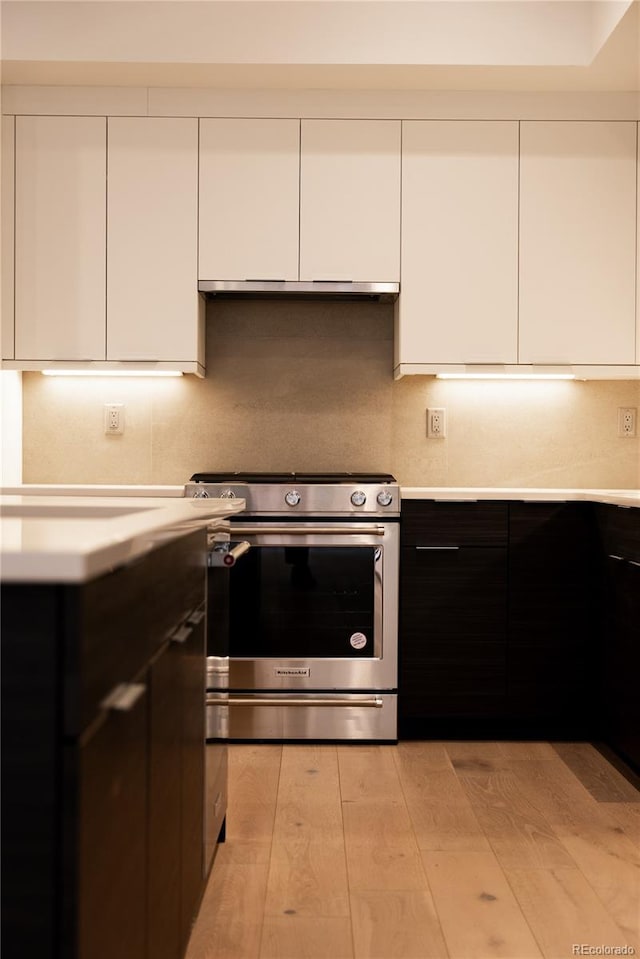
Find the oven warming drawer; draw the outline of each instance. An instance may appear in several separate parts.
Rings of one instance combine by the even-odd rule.
[[[217,706],[221,727],[228,731],[229,742],[266,741],[296,742],[301,741],[397,742],[397,695],[393,693],[296,693],[244,693],[233,694],[209,692],[207,696],[208,706]]]

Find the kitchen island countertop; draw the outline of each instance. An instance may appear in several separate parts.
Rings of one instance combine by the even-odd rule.
[[[402,486],[401,495],[402,500],[419,499],[441,501],[466,501],[489,500],[540,502],[551,502],[576,501],[601,503],[621,506],[640,507],[640,489],[530,488],[489,488],[459,487],[446,488],[442,487],[408,487]]]
[[[244,509],[245,500],[200,499],[150,496],[9,495],[0,495],[0,574],[3,582],[34,582],[81,583],[139,558],[159,545],[200,526],[206,526],[213,520],[225,518]]]

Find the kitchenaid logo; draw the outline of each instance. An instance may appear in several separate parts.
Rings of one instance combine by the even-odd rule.
[[[293,677],[297,676],[302,677],[310,677],[310,667],[274,667],[274,674],[277,676],[286,676]]]
[[[630,945],[616,946],[581,944],[573,944],[572,949],[572,955],[577,956],[635,956],[635,948]]]

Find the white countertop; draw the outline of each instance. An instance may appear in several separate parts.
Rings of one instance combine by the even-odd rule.
[[[184,485],[139,485],[107,484],[20,484],[20,485],[0,487],[0,495],[23,495],[30,494],[56,496],[60,495],[69,496],[103,496],[156,497],[184,497]]]
[[[640,489],[562,489],[540,488],[490,488],[456,487],[452,488],[432,487],[401,487],[401,496],[402,500],[423,499],[442,501],[513,500],[535,502],[555,502],[574,501],[595,502],[615,505],[640,507]]]
[[[159,545],[188,531],[244,510],[245,500],[202,499],[150,496],[67,495],[0,495],[0,574],[4,582],[54,582],[77,583],[86,581],[140,556]]]

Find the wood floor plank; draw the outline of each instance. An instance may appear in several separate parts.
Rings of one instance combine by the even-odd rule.
[[[574,947],[581,944],[616,946],[622,947],[630,945],[627,937],[610,916],[582,873],[577,868],[567,869],[511,869],[505,870],[509,883],[546,959],[565,959],[575,954]]]
[[[618,822],[623,830],[626,836],[633,842],[636,847],[640,849],[640,804],[636,803],[601,803],[600,807],[603,813],[610,816]]]
[[[557,756],[551,744],[547,742],[525,741],[513,741],[511,742],[502,742],[498,743],[501,754],[508,760],[534,760],[555,759]]]
[[[269,865],[265,863],[256,863],[244,865],[234,861],[223,846],[218,852],[212,873],[203,898],[198,918],[193,929],[185,959],[259,959],[263,917]]]
[[[230,805],[227,814],[227,837],[232,840],[242,840],[260,843],[271,843],[273,834],[276,809],[275,801],[269,803],[261,801],[248,801],[242,798]],[[244,793],[239,794],[244,798]]]
[[[343,808],[345,841],[349,886],[350,890],[403,890],[412,889],[426,891],[427,885],[410,819],[405,805],[393,802],[379,802],[372,799],[345,803]]]
[[[266,803],[275,802],[278,789],[283,746],[277,745],[254,744],[236,744],[228,749],[229,779],[239,796],[258,798]]]
[[[284,746],[282,758],[274,827],[274,840],[280,843],[303,842],[343,843],[343,826],[337,754],[336,746]]]
[[[351,890],[351,908],[356,959],[447,959],[448,954],[430,891],[425,890],[383,891],[369,891]]]
[[[316,801],[340,800],[340,786],[337,751],[334,745],[299,745],[283,745],[278,788],[278,801],[304,801],[308,799]]]
[[[556,743],[553,748],[596,800],[600,802],[640,802],[640,794],[594,747],[587,743]]]
[[[352,959],[353,953],[350,919],[346,918],[305,918],[289,916],[269,916],[265,918],[260,959]],[[235,959],[245,959],[239,956]]]
[[[455,774],[450,770],[432,773],[428,786],[420,790],[409,790],[406,795],[406,801],[419,849],[488,851],[490,846],[472,806]]]
[[[286,843],[273,842],[264,911],[269,916],[292,915],[323,918],[340,916],[349,917],[349,902],[345,852],[344,845],[313,842],[303,843]]]
[[[598,822],[605,826],[609,822],[614,823],[607,814],[569,767],[558,756],[552,760],[526,760],[512,763],[510,768],[530,800],[542,813],[558,834],[579,829],[581,825],[588,825]]]
[[[458,776],[483,831],[502,866],[516,868],[522,866],[537,868],[572,867],[574,863],[552,826],[538,808],[531,800],[514,775],[510,772],[484,775]]]
[[[423,851],[422,856],[445,940],[451,959],[492,959],[497,956],[506,959],[539,959],[541,952],[494,854],[484,852],[439,852]]]
[[[390,801],[403,802],[403,795],[393,756],[393,747],[383,746],[338,746],[338,753],[341,799],[346,802],[376,797],[382,801]]]
[[[568,832],[562,835],[562,841],[578,867],[584,875],[609,913],[634,947],[640,953],[640,856],[634,844],[622,833],[615,828],[582,825],[572,835]]]

